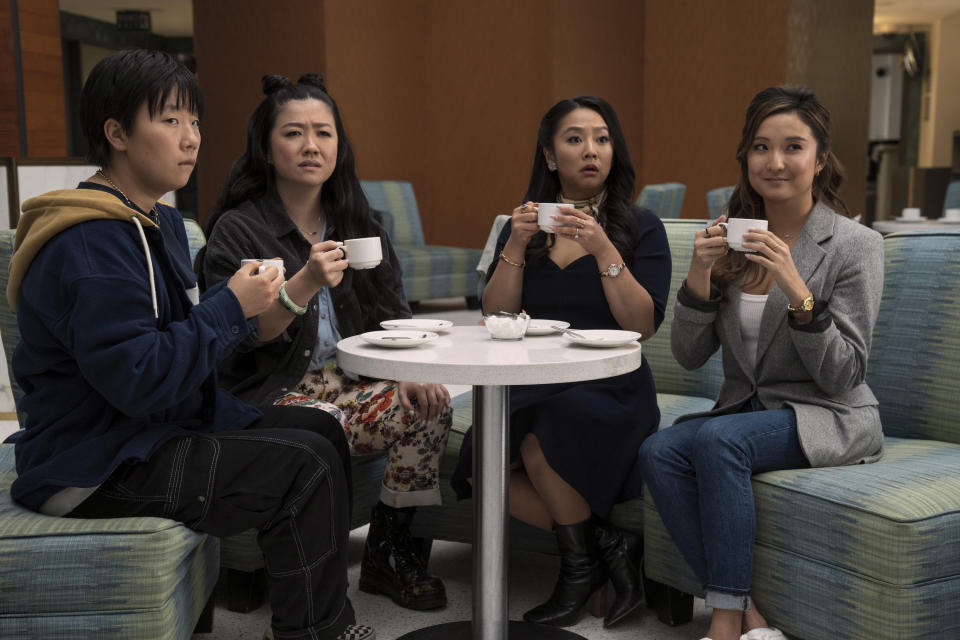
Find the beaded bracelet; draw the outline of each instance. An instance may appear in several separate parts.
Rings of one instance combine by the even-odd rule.
[[[525,268],[525,261],[518,263],[512,261],[508,258],[501,251],[500,258],[501,260],[510,265],[521,269]]]
[[[279,287],[278,298],[280,302],[287,310],[296,315],[301,316],[305,314],[307,310],[307,306],[300,306],[290,298],[285,289],[286,281]]]

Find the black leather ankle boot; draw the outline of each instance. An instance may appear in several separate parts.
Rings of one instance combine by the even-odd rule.
[[[594,529],[598,547],[606,569],[614,588],[615,596],[613,604],[604,618],[604,627],[613,626],[622,620],[643,602],[643,590],[640,572],[640,564],[643,548],[642,536],[623,531],[610,524],[596,521]]]
[[[527,622],[558,626],[568,626],[576,624],[580,616],[580,611],[593,593],[604,586],[606,578],[598,553],[592,521],[588,520],[574,525],[555,525],[554,530],[557,538],[561,562],[560,573],[550,599],[546,602],[525,613],[523,617]]]
[[[411,507],[397,509],[379,502],[372,510],[370,525],[361,565],[359,589],[367,593],[386,594],[398,605],[409,609],[426,610],[445,606],[447,602],[444,585],[441,580],[429,574],[415,548],[409,529],[415,509]]]

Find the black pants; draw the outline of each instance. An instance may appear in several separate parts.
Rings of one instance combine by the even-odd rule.
[[[258,542],[265,559],[272,610],[272,625],[276,639],[332,640],[356,619],[346,596],[349,524],[349,450],[340,423],[325,412],[303,407],[272,406],[262,408],[264,416],[245,430],[177,437],[160,446],[147,461],[123,463],[99,488],[67,517],[90,518],[129,516],[159,516],[180,521],[193,530],[217,536],[228,536],[253,528],[259,529]]]

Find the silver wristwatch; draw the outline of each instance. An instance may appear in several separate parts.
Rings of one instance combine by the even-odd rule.
[[[624,262],[619,264],[613,264],[609,265],[607,269],[599,273],[603,277],[609,277],[614,278],[618,276],[625,267]]]

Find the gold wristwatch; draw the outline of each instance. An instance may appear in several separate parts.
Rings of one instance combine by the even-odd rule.
[[[814,298],[812,294],[804,299],[798,306],[794,307],[788,303],[787,307],[788,311],[796,313],[812,311],[814,307]]]

